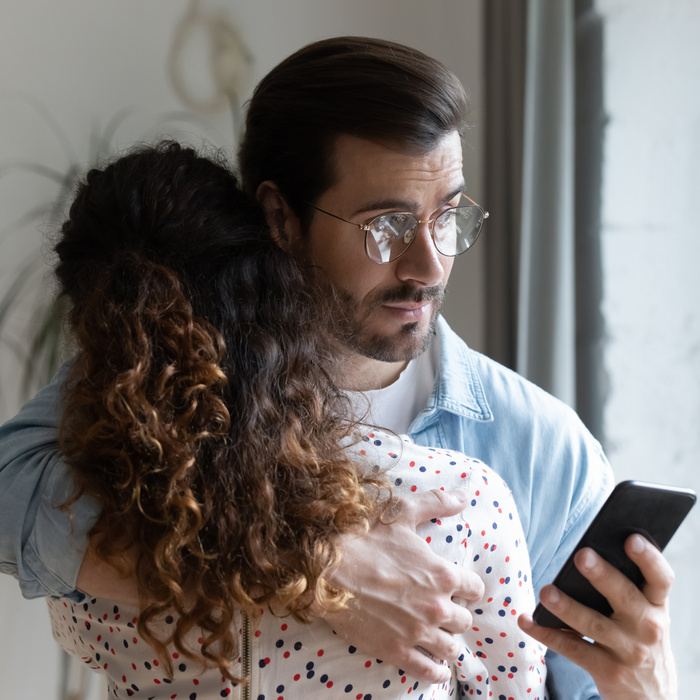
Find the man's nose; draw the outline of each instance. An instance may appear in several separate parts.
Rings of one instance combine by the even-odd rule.
[[[409,247],[405,252],[396,262],[396,275],[401,281],[422,286],[434,286],[441,283],[444,275],[444,260],[438,252],[432,239],[429,222],[418,222],[414,231],[414,237]]]

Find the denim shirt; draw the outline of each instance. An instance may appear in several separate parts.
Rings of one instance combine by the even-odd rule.
[[[434,342],[440,342],[440,358],[435,385],[428,404],[411,425],[410,437],[419,444],[455,450],[484,461],[504,478],[513,493],[528,544],[535,590],[552,580],[612,488],[612,474],[601,448],[571,409],[516,374],[471,349],[440,318]],[[98,506],[85,496],[71,506],[70,513],[56,508],[72,494],[72,480],[57,451],[57,425],[61,410],[60,388],[67,371],[64,365],[52,382],[0,429],[0,571],[17,577],[24,597],[66,596],[79,602],[84,596],[74,588],[86,545],[86,534],[98,515]],[[565,659],[549,653],[548,662],[551,699],[586,700],[599,697],[589,676]]]

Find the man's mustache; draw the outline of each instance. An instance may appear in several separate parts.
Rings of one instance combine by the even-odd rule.
[[[377,297],[372,300],[370,308],[373,309],[387,303],[414,302],[418,303],[435,300],[441,303],[445,295],[445,288],[442,284],[431,287],[417,287],[410,285],[404,285],[404,286],[388,289],[378,293]]]

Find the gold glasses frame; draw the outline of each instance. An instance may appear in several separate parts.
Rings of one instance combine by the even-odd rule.
[[[415,227],[425,224],[429,226],[432,241],[439,253],[448,257],[455,257],[465,252],[474,245],[480,234],[485,220],[489,217],[489,213],[468,196],[462,193],[463,198],[469,201],[469,205],[458,206],[447,209],[434,218],[422,221],[411,212],[391,212],[376,216],[364,223],[360,224],[348,220],[321,208],[310,202],[302,200],[305,204],[320,212],[358,228],[365,232],[365,251],[368,258],[378,264],[385,264],[393,262],[406,252],[415,238],[413,234],[408,239],[404,236],[405,247],[399,254],[386,260],[378,260],[370,254],[370,248],[368,238],[371,234],[374,238],[372,231],[374,223],[383,218],[390,216],[411,216],[416,222],[416,226],[411,230],[415,231]],[[435,222],[449,212],[455,210],[464,209],[476,207],[481,213],[480,223],[474,235],[473,239],[465,250],[450,255],[442,252],[435,238],[434,229]]]

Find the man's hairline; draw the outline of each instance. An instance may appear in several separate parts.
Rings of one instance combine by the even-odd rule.
[[[331,176],[325,189],[313,199],[309,199],[308,203],[312,205],[317,204],[321,197],[336,185],[339,179],[336,166],[337,151],[336,147],[339,139],[344,136],[360,140],[370,144],[381,146],[402,155],[415,156],[422,156],[430,153],[436,149],[440,141],[454,133],[458,134],[461,147],[464,151],[464,134],[462,129],[455,128],[445,132],[436,139],[431,148],[422,149],[405,140],[395,139],[375,139],[341,131],[333,135],[328,161]],[[314,211],[312,218],[318,213]]]

